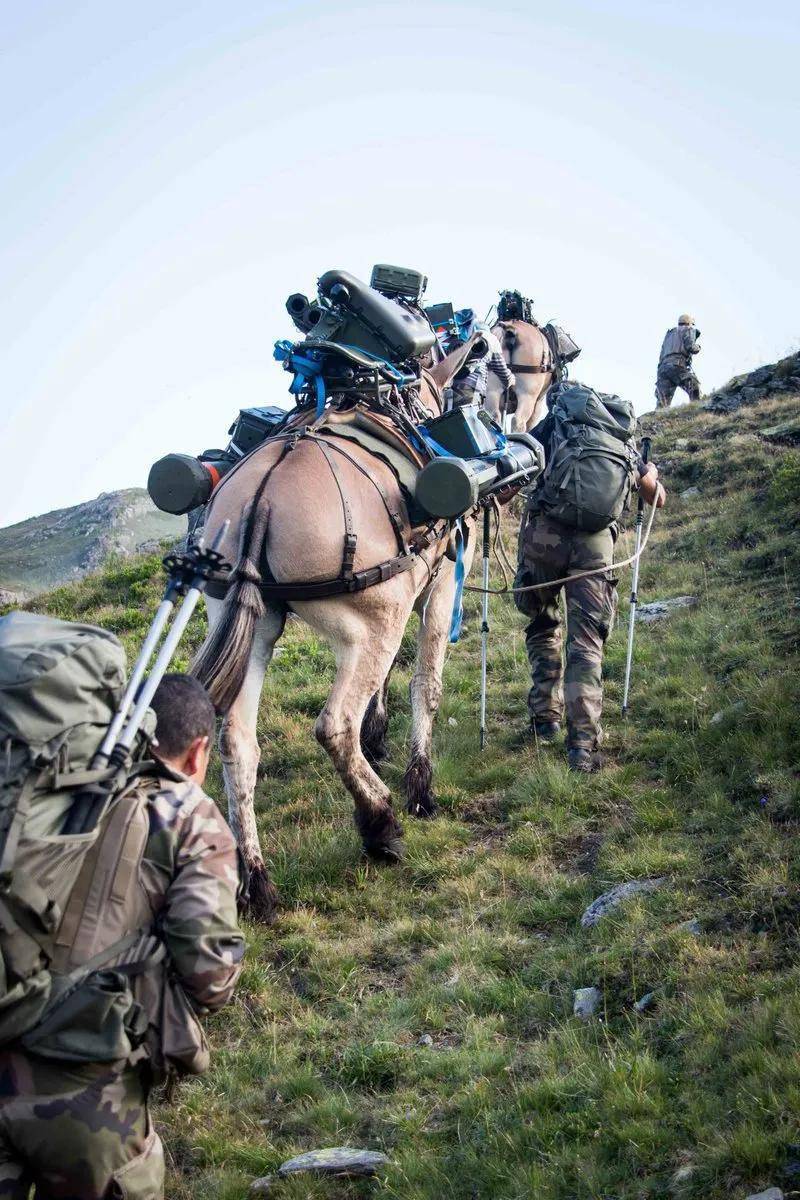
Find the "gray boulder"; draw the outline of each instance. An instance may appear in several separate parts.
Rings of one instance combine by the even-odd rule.
[[[725,708],[714,713],[710,719],[709,725],[717,725],[721,724],[729,718],[733,717],[745,710],[746,706],[744,700],[739,700]]]
[[[250,1186],[249,1192],[252,1197],[270,1194],[274,1183],[280,1179],[305,1172],[347,1178],[363,1178],[375,1176],[380,1168],[389,1162],[388,1156],[380,1152],[346,1147],[336,1147],[307,1152],[285,1162],[279,1168],[275,1175],[262,1177],[253,1181]]]
[[[602,993],[595,987],[586,987],[574,990],[573,1005],[573,1015],[582,1020],[587,1020],[596,1014],[602,1003]]]
[[[700,496],[700,489],[697,487],[690,487],[680,493],[680,499],[686,501]]]
[[[746,1200],[784,1200],[784,1194],[781,1188],[773,1186],[765,1190],[747,1197]]]
[[[800,441],[800,419],[794,419],[779,425],[766,428],[760,431],[760,436],[764,439],[769,441],[778,443],[785,442],[792,444]]]
[[[662,878],[650,878],[650,879],[630,881],[616,886],[596,899],[586,908],[581,918],[581,927],[586,928],[593,927],[610,911],[629,898],[638,894],[651,892],[662,886],[666,880]]]
[[[636,615],[637,620],[647,624],[652,624],[668,618],[679,610],[696,606],[698,602],[698,597],[686,595],[660,600],[637,606]]]

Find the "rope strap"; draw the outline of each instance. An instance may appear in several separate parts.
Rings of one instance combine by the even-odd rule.
[[[618,562],[614,562],[605,567],[585,571],[537,584],[518,587],[484,588],[471,585],[464,585],[464,590],[467,591],[497,595],[528,592],[562,586],[583,579],[606,574],[609,570],[625,567],[640,559],[647,545],[656,512],[656,506],[652,505],[650,514],[640,549],[629,557]]]

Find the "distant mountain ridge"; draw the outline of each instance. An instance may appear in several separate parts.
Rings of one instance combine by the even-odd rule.
[[[131,488],[99,495],[96,499],[28,519],[0,530],[0,601],[9,603],[79,578],[102,567],[109,558],[116,555],[126,556],[155,548],[165,540],[176,541],[186,533],[186,518],[161,512],[153,504],[145,489]]]

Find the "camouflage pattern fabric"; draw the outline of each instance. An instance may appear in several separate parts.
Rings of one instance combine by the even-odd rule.
[[[172,974],[176,975],[196,1012],[216,1011],[230,1000],[241,969],[245,942],[237,921],[237,898],[239,887],[238,855],[235,840],[215,803],[195,784],[188,781],[179,784],[164,782],[148,794],[149,834],[144,854],[140,880],[152,912],[157,913],[160,934],[166,946]],[[149,1009],[152,1024],[159,1023],[155,1011]]]
[[[593,534],[572,529],[533,509],[525,513],[520,533],[519,564],[514,586],[523,587],[599,568],[610,568],[605,574],[565,585],[567,621],[566,667],[562,655],[563,634],[559,600],[562,589],[558,587],[514,594],[516,607],[530,619],[526,629],[526,645],[533,681],[527,702],[532,719],[543,722],[562,721],[566,705],[568,748],[597,749],[601,741],[602,685],[602,654],[615,614],[617,580],[612,570],[615,531],[613,527]]]
[[[202,1070],[208,1057],[195,1014],[219,1009],[230,999],[241,968],[245,942],[237,924],[238,860],[234,838],[214,802],[193,782],[146,778],[140,784],[145,793],[148,830],[141,867],[124,904],[124,921],[132,930],[152,921],[167,950],[167,962],[131,980],[133,993],[150,1023],[147,1041],[125,1062],[102,1062],[102,1031],[98,1032],[97,1062],[61,1062],[14,1047],[0,1053],[0,1200],[26,1198],[32,1182],[41,1200],[94,1200],[103,1196],[156,1200],[163,1195],[163,1158],[160,1144],[148,1121],[147,1098],[151,1076],[172,1062],[188,1070]],[[92,945],[77,958],[84,961],[119,937],[121,917],[99,924]]]
[[[159,1200],[164,1196],[164,1162],[161,1141],[151,1127],[147,1109],[147,1063],[116,1069],[114,1065],[55,1063],[12,1052],[0,1053],[0,1199],[5,1200],[26,1200],[33,1185],[36,1200]]]
[[[655,391],[656,407],[661,408],[670,406],[677,388],[682,388],[686,393],[690,401],[697,402],[700,397],[700,387],[698,379],[691,367],[677,361],[666,361],[659,364]]]

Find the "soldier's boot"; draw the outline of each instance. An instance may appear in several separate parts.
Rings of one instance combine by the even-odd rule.
[[[537,742],[547,745],[552,744],[558,736],[562,727],[558,721],[533,719],[531,726],[532,731]]]
[[[602,756],[598,751],[594,751],[581,747],[570,747],[568,751],[568,767],[570,771],[578,773],[594,773],[602,770],[605,764]]]

